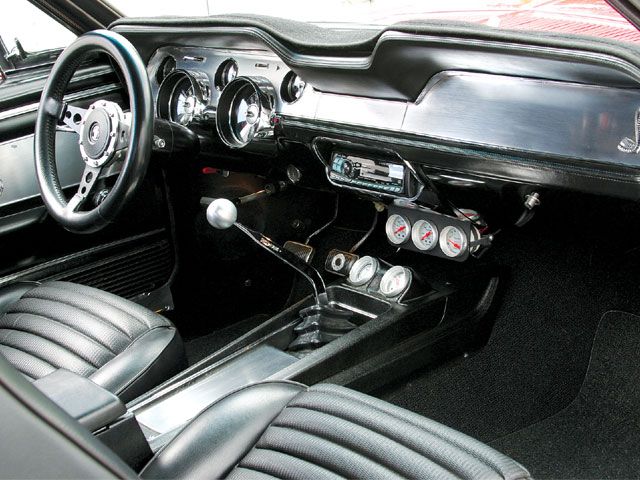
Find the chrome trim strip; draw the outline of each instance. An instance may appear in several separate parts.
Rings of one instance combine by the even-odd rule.
[[[122,88],[120,84],[111,84],[97,87],[70,94],[65,96],[65,101],[71,102],[94,96],[112,92]],[[39,102],[18,107],[0,112],[0,121],[37,111],[39,104]]]

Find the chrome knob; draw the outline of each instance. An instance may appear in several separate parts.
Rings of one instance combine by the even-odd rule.
[[[227,199],[223,198],[218,198],[211,203],[208,207],[206,213],[207,220],[211,226],[217,229],[226,229],[234,225],[237,219],[237,209],[234,203]]]

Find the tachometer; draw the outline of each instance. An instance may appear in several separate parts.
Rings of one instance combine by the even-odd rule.
[[[454,226],[447,226],[442,231],[440,238],[440,247],[445,255],[452,258],[457,257],[465,253],[467,247],[468,241],[466,234],[459,228]]]
[[[352,266],[349,272],[348,281],[353,285],[358,286],[366,284],[373,278],[379,267],[378,260],[370,256],[364,256],[357,260]]]
[[[385,273],[380,282],[380,292],[387,297],[394,297],[400,295],[408,286],[411,280],[412,275],[410,270],[402,266],[394,266]]]
[[[412,232],[412,239],[413,243],[419,250],[428,251],[432,249],[437,245],[438,237],[438,230],[432,223],[426,220],[419,220],[413,225]]]
[[[404,217],[397,214],[393,214],[388,219],[385,227],[387,236],[390,242],[395,245],[399,245],[405,243],[409,238],[411,231],[411,226],[408,220]]]

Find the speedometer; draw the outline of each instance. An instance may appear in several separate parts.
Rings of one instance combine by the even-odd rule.
[[[408,239],[411,233],[411,227],[409,221],[404,217],[397,214],[393,214],[388,218],[385,229],[388,238],[391,243],[395,245],[399,245],[405,243]]]

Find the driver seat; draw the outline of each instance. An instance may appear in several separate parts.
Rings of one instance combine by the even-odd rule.
[[[182,340],[177,330],[169,320],[137,304],[117,296],[91,287],[67,282],[52,281],[43,283],[22,282],[0,289],[0,353],[29,380],[34,381],[62,368],[86,377],[118,396],[125,403],[146,392],[186,367],[186,359]]]

